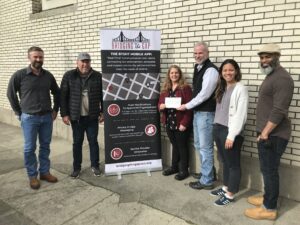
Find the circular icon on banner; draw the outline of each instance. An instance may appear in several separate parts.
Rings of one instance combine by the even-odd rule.
[[[123,153],[122,149],[118,148],[115,148],[111,150],[111,158],[115,160],[119,160],[123,155]]]
[[[116,104],[112,104],[108,106],[108,114],[111,116],[115,116],[119,115],[120,111],[120,107]]]
[[[151,136],[155,135],[157,131],[157,130],[156,126],[152,124],[148,124],[145,129],[145,131],[146,135]]]
[[[108,85],[108,88],[107,86],[108,91],[112,92],[114,88],[113,87],[112,85]]]

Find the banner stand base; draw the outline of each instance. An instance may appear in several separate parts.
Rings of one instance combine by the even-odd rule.
[[[151,172],[152,171],[148,170],[146,172],[149,177],[151,176]]]
[[[120,180],[122,179],[122,174],[123,173],[119,172],[117,174],[117,179]]]
[[[122,180],[122,174],[123,173],[119,172],[115,174],[117,175],[117,178],[118,180]],[[148,177],[149,177],[153,176],[151,175],[151,171],[149,170],[147,170],[145,171]],[[112,175],[112,174],[111,173],[111,175]]]
[[[157,171],[162,170],[162,159],[152,159],[150,160],[136,161],[117,163],[106,163],[104,168],[106,177],[107,176],[114,175],[118,175],[118,179],[122,179],[121,175],[133,173],[146,173],[150,178],[151,174],[151,171]]]

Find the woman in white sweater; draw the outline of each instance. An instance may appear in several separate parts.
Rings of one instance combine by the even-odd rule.
[[[232,59],[227,59],[222,64],[219,70],[219,81],[216,92],[216,99],[217,103],[214,124],[214,138],[218,151],[219,158],[223,165],[223,187],[212,191],[211,194],[220,198],[214,204],[218,206],[224,206],[234,201],[234,194],[238,192],[241,176],[240,159],[242,143],[244,139],[242,133],[247,118],[248,100],[248,90],[243,84],[239,82],[241,79],[241,73],[237,62]]]

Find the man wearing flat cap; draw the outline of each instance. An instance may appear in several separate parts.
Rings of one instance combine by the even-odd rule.
[[[258,151],[261,171],[263,176],[264,186],[264,196],[252,196],[248,198],[248,202],[258,207],[250,209],[246,209],[245,214],[247,216],[254,219],[264,219],[275,220],[277,217],[277,202],[279,194],[279,177],[278,170],[281,157],[285,150],[291,134],[291,124],[288,115],[288,111],[293,95],[294,83],[290,75],[280,64],[279,59],[281,54],[279,46],[275,44],[265,44],[258,52],[260,60],[260,66],[262,73],[266,75],[266,76],[260,87],[256,115],[256,128],[258,136],[257,139]]]
[[[73,139],[73,170],[70,176],[73,178],[78,178],[81,170],[82,156],[82,148],[84,137],[84,133],[86,133],[89,145],[91,166],[92,171],[95,176],[100,176],[101,173],[99,167],[99,147],[97,138],[98,136],[98,123],[103,121],[102,114],[103,105],[102,90],[102,74],[92,69],[91,64],[91,58],[89,54],[85,52],[83,52],[78,55],[76,63],[78,68],[66,72],[63,77],[61,84],[61,94],[60,98],[61,102],[61,116],[65,125],[72,125]]]

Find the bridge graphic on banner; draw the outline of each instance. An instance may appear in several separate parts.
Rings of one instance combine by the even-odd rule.
[[[148,42],[149,44],[150,40],[144,37],[140,31],[139,34],[136,38],[131,39],[126,37],[121,30],[119,37],[118,35],[118,37],[113,39],[112,41],[115,42],[144,42],[142,43],[147,42]]]

